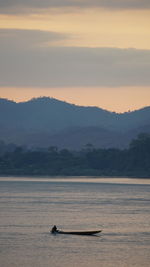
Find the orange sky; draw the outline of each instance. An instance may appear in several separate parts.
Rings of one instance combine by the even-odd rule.
[[[1,98],[7,98],[13,100],[17,102],[26,101],[34,97],[48,96],[56,98],[60,100],[66,101],[74,104],[86,106],[97,106],[107,110],[114,111],[119,113],[135,110],[150,105],[150,88],[146,87],[144,89],[140,87],[120,87],[116,88],[71,88],[63,89],[57,88],[59,89],[53,88],[35,88],[21,88],[20,90],[17,88],[6,88],[1,91]]]
[[[77,8],[56,8],[42,9],[37,11],[33,8],[28,12],[20,12],[12,14],[6,13],[0,14],[0,30],[16,29],[37,31],[54,32],[59,34],[66,35],[65,38],[57,38],[53,40],[37,39],[37,44],[29,43],[29,47],[36,50],[38,46],[46,50],[48,46],[55,47],[75,47],[100,48],[104,47],[125,49],[132,48],[142,51],[150,49],[150,9],[137,9],[131,8],[125,9],[96,8],[92,7],[83,9]],[[11,85],[7,85],[11,72],[7,74],[7,81],[0,85],[0,97],[12,99],[19,101],[26,100],[33,97],[46,96],[55,97],[73,103],[81,105],[88,105],[99,106],[106,109],[121,112],[140,108],[144,106],[150,105],[150,83],[132,84],[126,85],[123,83],[118,86],[103,84],[84,86],[82,84],[77,85],[72,81],[71,87],[63,85],[58,87],[51,84],[47,86],[41,84],[37,87],[33,85],[33,80],[30,86],[26,86],[23,78],[21,86],[15,86],[15,83]],[[148,72],[149,66],[147,62],[146,68],[145,65],[140,73]],[[9,39],[7,49],[13,54],[9,45]],[[1,68],[5,67],[5,62],[1,62]],[[0,35],[2,41],[5,30]],[[22,52],[26,48],[22,46]],[[8,33],[6,30],[5,38]],[[12,32],[9,32],[9,38]],[[110,63],[108,61],[108,68]],[[15,59],[14,62],[15,69]]]

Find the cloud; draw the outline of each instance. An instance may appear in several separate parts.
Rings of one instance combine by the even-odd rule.
[[[0,13],[22,13],[31,12],[31,13],[42,9],[53,8],[93,8],[91,7],[114,9],[146,9],[150,8],[150,1],[148,0],[41,0],[0,0]]]
[[[69,38],[71,37],[69,35],[55,32],[44,31],[38,30],[30,30],[10,29],[0,29],[0,47],[2,50],[2,46],[5,50],[8,46],[8,49],[16,48],[20,50],[21,48],[26,49],[28,48],[26,47],[33,47],[40,46],[46,44],[55,42]]]
[[[104,48],[58,47],[52,47],[38,46],[35,44],[50,40],[52,41],[58,38],[64,38],[64,36],[59,34],[39,31],[9,30],[1,30],[0,33],[1,40],[0,57],[0,87],[7,87],[75,87],[88,86],[92,87],[110,86],[108,87],[123,86],[150,86],[150,75],[149,71],[150,67],[150,50],[125,49],[113,48]]]

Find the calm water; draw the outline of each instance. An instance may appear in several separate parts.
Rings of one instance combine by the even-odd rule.
[[[93,267],[97,266],[116,267],[149,267],[150,261],[150,180],[114,179],[50,179],[4,178],[0,178],[0,266],[5,267],[43,267],[47,266],[54,267],[70,267],[74,266],[83,267]],[[63,229],[71,229],[75,230],[82,229],[103,229],[102,233],[96,236],[90,236],[53,235],[48,232],[54,224]]]

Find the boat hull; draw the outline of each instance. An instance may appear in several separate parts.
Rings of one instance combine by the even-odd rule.
[[[103,230],[91,231],[62,231],[58,230],[54,233],[62,234],[77,235],[94,235],[99,233]]]

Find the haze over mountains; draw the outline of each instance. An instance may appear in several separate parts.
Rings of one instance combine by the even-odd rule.
[[[57,146],[58,148],[81,149],[88,143],[93,144],[94,147],[106,148],[113,147],[123,148],[128,146],[129,142],[140,133],[150,133],[150,106],[136,111],[119,114],[107,111],[97,107],[88,107],[78,106],[51,98],[45,97],[41,97],[25,102],[18,103],[5,99],[0,99],[0,139],[8,143],[14,143],[18,145],[26,145],[30,147],[44,147]]]

